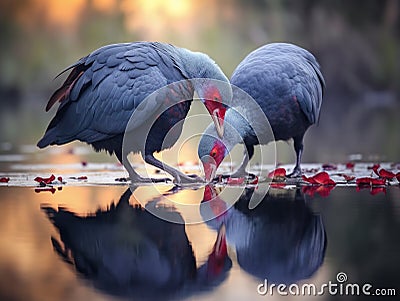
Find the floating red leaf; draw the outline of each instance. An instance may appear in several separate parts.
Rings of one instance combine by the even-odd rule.
[[[60,182],[63,182],[63,178],[60,176],[58,178],[57,176],[57,180]]]
[[[46,192],[51,192],[53,195],[56,191],[57,190],[53,187],[46,187],[42,188],[36,188],[35,191],[37,193],[44,192],[48,191]]]
[[[378,163],[374,164],[370,166],[367,167],[367,169],[370,169],[375,170],[376,169],[377,170],[380,166],[380,164],[376,164]]]
[[[367,177],[356,178],[356,185],[359,186],[380,186],[385,185],[386,181],[385,179],[382,179]]]
[[[0,183],[8,183],[10,179],[9,177],[4,177],[0,178]]]
[[[37,177],[33,180],[40,183],[42,183],[49,184],[55,180],[55,177],[53,173],[51,176],[47,178]]]
[[[396,175],[397,180],[400,182],[400,173],[399,171]]]
[[[268,178],[285,178],[286,176],[286,170],[283,168],[278,168],[272,171],[268,174]]]
[[[355,178],[355,176],[351,176],[344,174],[342,174],[342,175],[347,182],[353,181]]]
[[[353,162],[347,162],[346,165],[346,169],[353,169],[355,165],[355,163]]]
[[[381,170],[380,168],[378,175],[382,178],[390,180],[392,180],[396,175],[392,172],[382,168]]]
[[[88,179],[87,176],[81,176],[76,179],[80,180],[87,180]]]
[[[333,164],[329,163],[326,163],[322,165],[323,170],[331,171],[333,170],[337,170],[337,166]]]
[[[318,184],[313,177],[307,177],[303,175],[302,176],[303,181],[307,182],[311,184]]]
[[[330,177],[328,173],[324,171],[325,172],[321,172],[311,177],[307,177],[303,175],[302,177],[305,182],[316,185],[336,185],[336,184]]]
[[[230,176],[227,180],[227,184],[230,185],[238,185],[243,184],[245,179],[243,177],[239,178],[231,178]]]

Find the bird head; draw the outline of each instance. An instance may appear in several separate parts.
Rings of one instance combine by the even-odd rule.
[[[232,99],[232,88],[228,80],[215,79],[211,78],[198,78],[194,80],[194,85],[197,93],[201,101],[202,101],[213,120],[217,134],[221,139],[224,133],[224,122],[225,114]]]
[[[229,152],[229,149],[225,145],[222,140],[221,140],[215,136],[212,136],[208,134],[203,134],[202,138],[201,138],[198,150],[198,154],[203,166],[203,169],[205,174],[205,178],[207,182],[211,181],[214,177],[219,166]]]
[[[202,95],[201,99],[212,118],[217,132],[218,136],[222,138],[224,131],[224,122],[225,114],[227,106],[223,103],[228,96],[224,97],[221,95],[221,91],[211,81],[205,88],[204,94]]]

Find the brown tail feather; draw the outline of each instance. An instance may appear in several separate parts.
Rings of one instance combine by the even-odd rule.
[[[70,92],[77,80],[81,77],[84,72],[80,66],[76,66],[71,72],[68,77],[60,88],[56,90],[50,98],[46,107],[46,112],[49,111],[52,106],[57,102],[61,102],[65,100],[69,95]]]

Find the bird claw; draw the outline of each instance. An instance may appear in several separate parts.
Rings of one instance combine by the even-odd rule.
[[[301,177],[302,173],[301,169],[299,168],[295,168],[292,173],[289,174],[285,177],[290,178],[297,178]]]
[[[245,172],[243,173],[238,173],[236,172],[230,175],[220,175],[216,177],[212,180],[212,183],[218,183],[222,181],[223,179],[236,178],[245,178],[246,181],[251,181],[255,179],[256,179],[257,176],[254,174]]]
[[[130,177],[125,178],[123,177],[121,178],[116,178],[115,181],[120,182],[126,182],[130,181],[132,184],[135,183],[166,183],[171,181],[171,179],[167,178],[147,178],[141,177],[139,178],[135,177],[133,181],[132,181]]]
[[[194,174],[190,174],[192,175],[185,175],[175,178],[174,183],[175,185],[179,186],[187,184],[193,184],[204,183],[204,179]]]

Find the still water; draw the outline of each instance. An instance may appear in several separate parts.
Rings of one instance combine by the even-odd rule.
[[[229,194],[221,195],[221,189],[212,187],[193,189],[171,190],[171,186],[143,186],[130,190],[127,185],[66,186],[54,194],[46,192],[37,193],[30,187],[0,187],[0,300],[177,300],[273,300],[285,298],[282,294],[301,300],[309,300],[311,296],[290,296],[296,294],[296,283],[300,293],[305,283],[315,286],[317,293],[324,288],[322,296],[314,297],[323,300],[356,298],[345,294],[345,284],[358,284],[360,291],[359,300],[364,299],[361,290],[364,284],[371,284],[366,289],[368,293],[377,294],[377,289],[394,289],[398,296],[400,292],[400,189],[397,185],[373,196],[368,189],[357,192],[355,188],[337,187],[326,196],[304,194],[301,189],[271,189],[255,209],[249,210],[248,202],[255,189],[241,190],[234,201],[226,199]],[[281,294],[271,283],[286,285]],[[393,300],[397,297],[380,297],[373,300]],[[331,287],[332,293],[327,290],[329,282],[337,287]],[[394,290],[380,291],[389,294]]]

